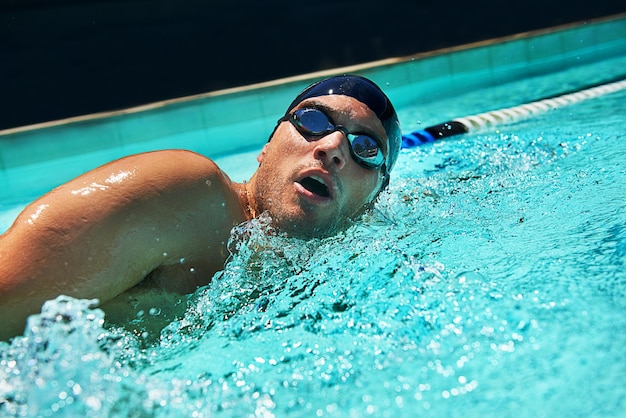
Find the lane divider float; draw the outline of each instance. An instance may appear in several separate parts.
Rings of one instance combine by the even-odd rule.
[[[608,83],[570,93],[560,95],[516,106],[458,118],[407,134],[403,134],[402,141],[402,148],[410,148],[433,142],[437,140],[467,133],[492,126],[524,120],[539,114],[586,100],[617,92],[626,88],[626,78],[622,80]]]

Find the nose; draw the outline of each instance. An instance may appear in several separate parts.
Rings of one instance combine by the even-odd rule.
[[[347,148],[346,150],[347,143],[344,132],[340,130],[336,130],[314,142],[315,146],[314,153],[314,157],[330,165],[332,165],[337,169],[342,169],[345,165]]]

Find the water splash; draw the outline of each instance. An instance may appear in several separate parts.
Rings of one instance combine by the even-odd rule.
[[[565,116],[528,121],[492,135],[469,135],[453,143],[443,143],[401,154],[390,190],[382,194],[374,210],[344,233],[331,238],[306,242],[279,235],[265,216],[237,228],[229,245],[233,255],[222,273],[190,297],[187,314],[164,330],[158,343],[149,346],[121,330],[103,328],[103,315],[91,302],[62,298],[47,304],[42,314],[32,317],[25,335],[0,346],[0,414],[30,416],[60,414],[67,416],[339,416],[492,415],[494,410],[506,415],[614,415],[624,409],[623,378],[626,374],[624,299],[624,205],[618,197],[624,196],[623,144],[607,126],[620,126],[609,118],[595,124],[597,110],[592,106],[567,119],[588,121],[584,129],[560,123]]]
[[[13,339],[10,345],[3,343],[0,349],[0,400],[0,413],[15,416],[48,416],[57,412],[66,416],[91,415],[108,416],[119,412],[120,401],[130,406],[129,413],[137,408],[126,400],[141,397],[141,391],[134,383],[135,374],[126,359],[135,358],[137,344],[127,336],[117,335],[103,328],[104,314],[101,310],[92,308],[98,302],[94,300],[77,300],[63,295],[44,304],[41,314],[30,316],[24,335]]]

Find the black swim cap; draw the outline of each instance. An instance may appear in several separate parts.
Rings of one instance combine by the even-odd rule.
[[[319,81],[309,86],[297,96],[286,111],[286,115],[301,102],[309,98],[327,95],[343,95],[352,97],[368,106],[377,116],[381,122],[386,133],[388,140],[387,173],[391,170],[397,159],[401,147],[402,137],[398,118],[394,108],[388,97],[384,93],[375,83],[370,80],[360,76],[354,75],[344,75],[329,78]]]

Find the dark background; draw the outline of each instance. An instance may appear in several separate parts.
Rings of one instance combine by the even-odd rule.
[[[0,129],[108,110],[114,110],[155,101],[237,86],[320,70],[410,54],[625,12],[626,4],[623,0],[526,0],[520,1],[462,0],[359,0],[277,1],[223,0],[219,3],[208,0],[0,0]]]

